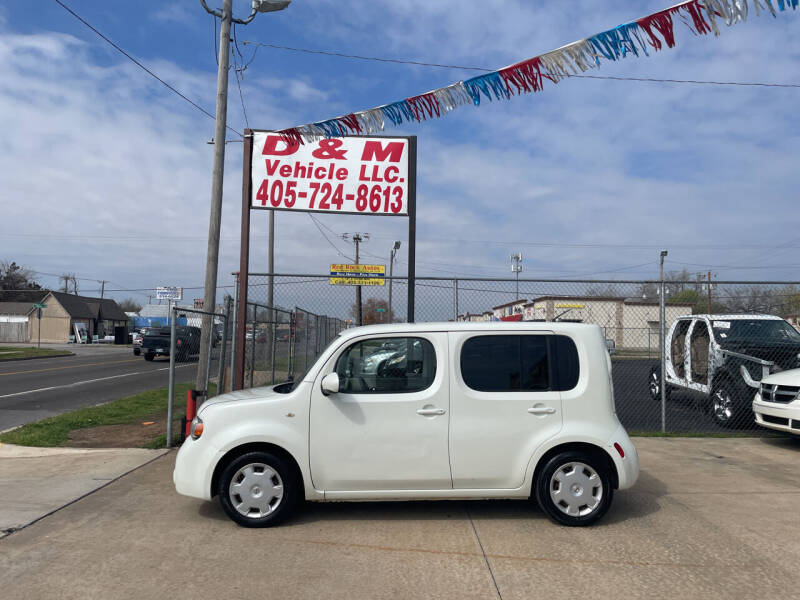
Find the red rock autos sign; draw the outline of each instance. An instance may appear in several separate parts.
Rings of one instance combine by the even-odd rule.
[[[251,207],[255,209],[267,209],[391,216],[408,215],[409,167],[410,155],[408,139],[399,137],[351,137],[322,139],[302,145],[278,134],[267,132],[253,132]]]

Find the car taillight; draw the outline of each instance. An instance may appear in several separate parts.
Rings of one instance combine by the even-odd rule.
[[[179,346],[182,344],[182,340],[179,339],[176,341],[176,345]]]

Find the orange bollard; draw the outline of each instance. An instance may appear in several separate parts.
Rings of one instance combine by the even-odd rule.
[[[196,414],[196,398],[197,390],[187,390],[187,401],[185,423],[184,439],[188,438],[191,433],[191,423]]]

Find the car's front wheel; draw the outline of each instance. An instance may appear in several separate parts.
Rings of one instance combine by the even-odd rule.
[[[711,396],[710,409],[711,417],[717,425],[726,428],[735,428],[747,425],[748,417],[752,417],[752,412],[743,398],[744,392],[728,380],[723,380],[714,386]]]
[[[155,357],[155,354],[153,353],[149,353],[149,352],[144,354],[144,359],[147,361],[153,361]]]
[[[218,493],[222,507],[228,516],[237,523],[246,527],[266,527],[275,525],[287,518],[298,504],[300,493],[300,483],[290,465],[281,457],[268,452],[257,451],[248,453],[233,460],[225,467],[219,481]]]
[[[594,523],[604,515],[610,506],[613,495],[613,487],[607,461],[594,454],[578,451],[567,451],[552,457],[541,470],[535,483],[535,494],[537,502],[545,513],[555,522],[569,526],[586,526]]]

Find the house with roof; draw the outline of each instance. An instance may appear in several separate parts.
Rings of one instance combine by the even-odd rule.
[[[522,319],[523,312],[523,308],[528,301],[527,299],[517,299],[517,300],[493,307],[493,317],[502,321],[513,321]]]
[[[113,299],[85,297],[61,292],[50,291],[42,301],[47,307],[42,309],[41,322],[41,341],[48,343],[64,343],[84,338],[91,339],[96,337],[101,340],[105,337],[122,333],[122,339],[127,340],[126,330],[129,318]],[[28,304],[28,340],[38,340],[39,325],[36,310]]]

